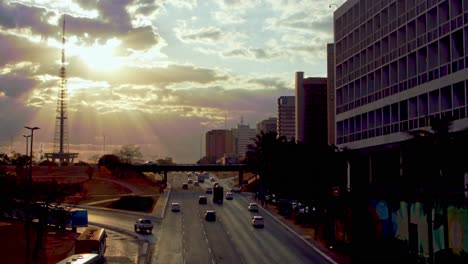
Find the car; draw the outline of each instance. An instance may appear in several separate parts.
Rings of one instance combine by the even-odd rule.
[[[259,208],[258,210],[258,204],[256,203],[250,203],[248,206],[248,210],[252,212],[258,212]]]
[[[193,180],[189,178],[187,181],[188,184],[192,184],[193,182]]]
[[[199,196],[199,204],[207,204],[207,197],[205,196]]]
[[[176,202],[173,202],[171,205],[171,211],[175,212],[179,212],[180,210],[180,204]]]
[[[207,210],[205,213],[205,220],[208,221],[216,221],[216,215],[215,211],[211,210]]]
[[[199,186],[199,182],[197,181],[195,181],[194,184],[194,186]]]
[[[187,183],[183,183],[182,185],[182,189],[183,189],[187,190],[188,188],[188,184]]]
[[[215,178],[211,177],[210,178],[210,182],[215,182],[216,181]]]
[[[254,217],[253,215],[251,222],[252,222],[252,226],[255,227],[262,227],[263,229],[264,225],[264,220],[262,216],[255,215]]]
[[[231,192],[226,192],[225,197],[226,200],[232,200],[233,198],[233,193]]]
[[[136,220],[135,225],[134,223],[134,228],[135,232],[147,232],[152,233],[153,225],[151,221],[152,220],[146,219],[141,218],[141,219]]]
[[[213,192],[213,188],[209,187],[206,189],[206,194],[212,194]]]
[[[233,187],[231,190],[232,193],[240,193],[241,192],[241,188],[239,187]]]

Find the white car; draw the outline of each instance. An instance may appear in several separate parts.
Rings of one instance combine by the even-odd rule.
[[[248,206],[248,210],[252,212],[258,212],[259,208],[258,210],[258,204],[256,203],[250,203]]]
[[[226,192],[225,197],[226,200],[232,200],[233,198],[233,193],[231,192]]]
[[[264,220],[262,216],[253,216],[252,219],[252,226],[255,227],[264,227]]]
[[[171,205],[171,211],[175,212],[179,212],[180,210],[180,204],[176,202],[173,202]]]

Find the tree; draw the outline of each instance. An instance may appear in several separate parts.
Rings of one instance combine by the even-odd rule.
[[[118,156],[111,154],[105,154],[107,155],[103,155],[98,161],[98,166],[104,166],[111,171],[115,169],[120,166],[120,160]]]
[[[462,142],[458,142],[451,132],[452,116],[444,116],[430,119],[430,130],[420,129],[408,132],[412,139],[407,142],[404,146],[404,153],[406,160],[404,171],[410,180],[410,188],[407,193],[416,191],[425,202],[425,211],[427,215],[429,246],[429,251],[431,262],[434,260],[433,243],[433,236],[432,232],[433,228],[432,209],[442,209],[442,221],[438,221],[444,225],[444,236],[445,248],[449,249],[448,236],[448,224],[447,203],[450,192],[462,185],[461,177],[465,168],[463,167],[466,162],[465,156],[458,154],[466,151],[466,145]]]
[[[143,155],[142,154],[139,146],[131,145],[124,145],[119,149],[121,150],[115,150],[114,153],[122,162],[126,163],[131,164],[141,159]]]
[[[95,154],[91,156],[91,158],[90,156],[88,160],[92,163],[95,164],[97,164],[100,158],[100,155],[99,154]]]

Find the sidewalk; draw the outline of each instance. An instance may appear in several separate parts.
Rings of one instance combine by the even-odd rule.
[[[172,186],[168,183],[166,187],[162,193],[160,193],[160,195],[155,205],[151,214],[156,217],[162,219],[163,219],[165,214],[166,208],[169,198],[171,191]]]
[[[339,252],[333,251],[328,248],[320,242],[314,239],[315,235],[315,229],[310,227],[310,228],[295,224],[293,219],[287,219],[283,216],[278,213],[276,206],[270,204],[265,207],[260,207],[269,213],[282,223],[312,245],[315,248],[319,251],[323,253],[323,255],[327,256],[331,259],[330,263],[345,264],[350,264],[350,256]],[[261,205],[261,201],[251,196],[251,199]]]

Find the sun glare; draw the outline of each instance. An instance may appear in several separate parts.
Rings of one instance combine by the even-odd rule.
[[[79,56],[88,66],[93,68],[99,70],[105,71],[114,69],[120,65],[119,58],[114,55],[114,51],[121,43],[121,41],[114,39],[110,39],[103,45],[95,43],[91,46],[83,46],[69,45],[72,47],[66,47],[70,57],[71,56]]]

